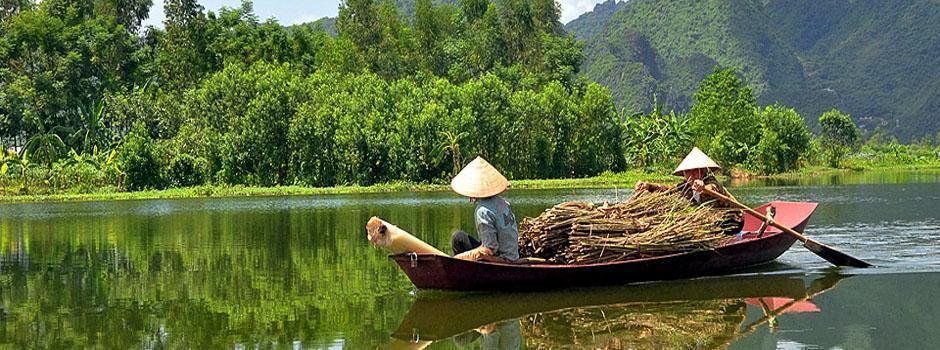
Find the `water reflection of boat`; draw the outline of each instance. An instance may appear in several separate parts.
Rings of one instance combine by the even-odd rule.
[[[815,279],[807,288],[802,276],[778,275],[691,280],[597,289],[534,293],[477,294],[425,298],[421,297],[412,306],[393,336],[399,345],[426,346],[435,341],[452,341],[460,344],[476,338],[487,341],[486,327],[518,327],[526,348],[564,348],[569,347],[616,348],[722,348],[785,313],[810,311],[810,305],[818,311],[811,298],[833,288],[845,275],[828,275]],[[754,307],[764,312],[764,317],[745,325],[747,307],[755,303],[764,305]]]
[[[401,254],[391,256],[417,288],[424,289],[460,290],[517,289],[539,290],[549,288],[577,286],[622,284],[632,282],[678,279],[710,275],[720,275],[741,268],[769,262],[777,258],[793,245],[795,238],[774,228],[768,228],[764,235],[756,235],[763,222],[750,215],[745,215],[744,238],[712,250],[682,253],[618,262],[580,265],[525,265],[461,260],[450,257],[427,254]],[[790,202],[773,202],[756,209],[763,214],[770,204],[777,208],[776,221],[797,231],[802,231],[816,207],[816,203]]]

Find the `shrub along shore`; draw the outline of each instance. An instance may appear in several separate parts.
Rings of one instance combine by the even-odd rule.
[[[156,190],[127,191],[114,187],[106,187],[90,192],[81,192],[29,195],[0,195],[0,203],[76,202],[83,201],[212,198],[282,196],[301,196],[412,192],[450,191],[449,186],[441,183],[431,184],[395,182],[365,186],[341,186],[329,187],[285,186],[263,187],[235,185],[204,185],[191,187]],[[678,177],[670,176],[666,168],[659,171],[630,171],[618,173],[605,173],[589,178],[517,180],[512,181],[512,189],[623,189],[630,192],[637,180],[671,183],[679,181]],[[887,172],[925,170],[940,170],[940,161],[931,163],[882,165],[863,168],[833,168],[822,166],[804,167],[797,171],[770,175],[762,175],[739,173],[734,175],[753,179],[770,178],[786,179],[795,177],[820,176],[851,172]]]
[[[340,186],[330,187],[284,186],[263,187],[234,185],[207,185],[159,190],[126,191],[113,187],[105,187],[95,191],[84,193],[80,192],[30,195],[0,195],[0,203],[76,201],[126,200],[149,199],[215,198],[256,196],[301,196],[379,193],[410,191],[414,192],[449,191],[449,185],[441,183],[429,184],[425,183],[392,182],[367,186]],[[563,189],[586,188],[618,188],[631,189],[637,180],[647,180],[671,182],[677,179],[666,174],[637,171],[629,171],[618,173],[604,173],[593,177],[570,179],[552,179],[518,180],[512,181],[512,189]]]

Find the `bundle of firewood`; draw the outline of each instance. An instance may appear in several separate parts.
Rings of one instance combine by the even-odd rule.
[[[690,201],[677,193],[670,192],[642,193],[622,203],[599,205],[582,202],[565,202],[550,208],[536,218],[525,218],[520,228],[520,256],[542,258],[554,263],[565,264],[584,264],[626,260],[682,252],[713,249],[730,239],[719,225],[729,210],[708,205],[692,205]]]

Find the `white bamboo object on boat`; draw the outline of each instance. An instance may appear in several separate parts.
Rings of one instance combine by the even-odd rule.
[[[444,256],[448,255],[421,240],[407,232],[377,217],[372,217],[366,225],[367,234],[370,243],[377,247],[381,248],[392,255],[412,252],[420,254],[430,254]]]

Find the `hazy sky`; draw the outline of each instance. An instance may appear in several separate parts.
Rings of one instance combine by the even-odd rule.
[[[327,16],[337,16],[339,0],[254,0],[255,11],[262,20],[272,17],[276,18],[283,25],[297,24],[312,21]],[[558,0],[561,6],[561,21],[565,23],[588,11],[592,10],[595,4],[605,0]],[[153,0],[154,4],[151,10],[150,17],[144,25],[154,25],[162,27],[162,23],[165,17],[163,13],[163,0]],[[222,6],[235,7],[240,5],[241,0],[201,0],[198,2],[208,10],[216,11]]]

